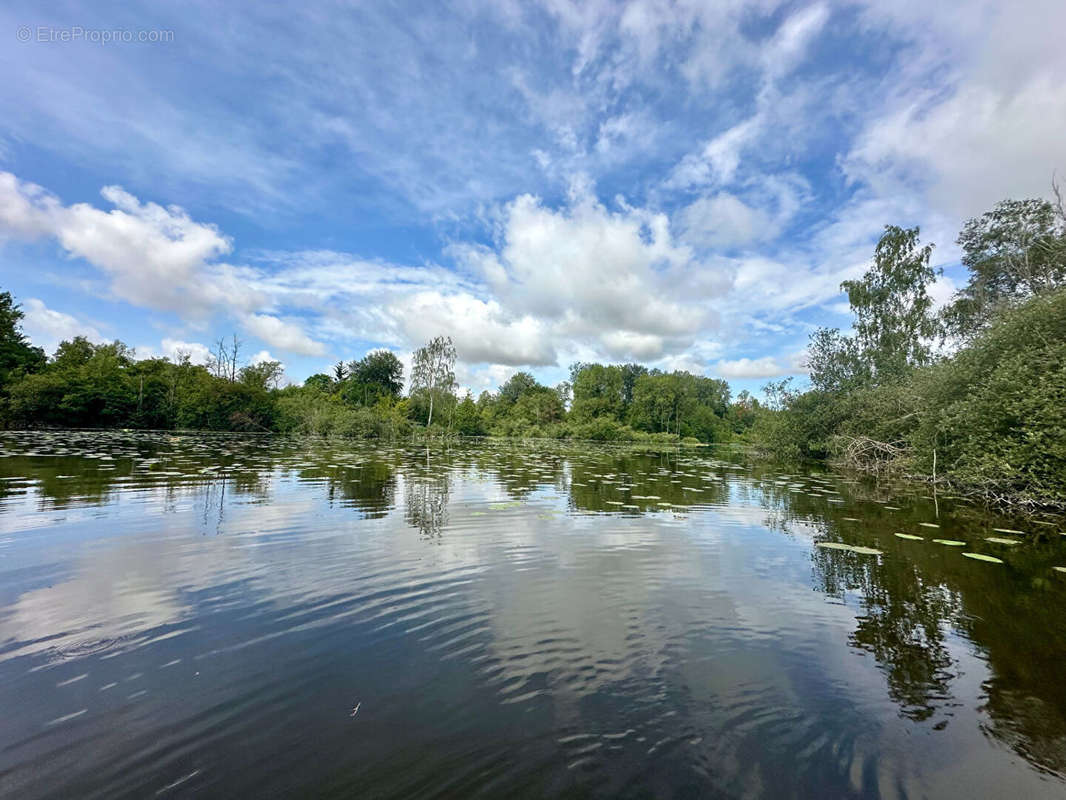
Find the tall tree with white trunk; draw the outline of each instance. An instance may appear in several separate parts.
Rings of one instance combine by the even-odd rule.
[[[439,391],[453,391],[456,384],[454,373],[456,354],[451,338],[438,336],[423,347],[415,351],[412,372],[412,394],[418,391],[425,391],[429,399],[429,413],[427,423],[427,428],[431,425],[434,405],[434,397]]]

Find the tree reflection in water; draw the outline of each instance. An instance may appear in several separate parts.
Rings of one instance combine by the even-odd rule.
[[[121,492],[155,492],[160,513],[169,513],[180,498],[194,496],[201,504],[204,529],[222,529],[225,509],[235,503],[270,504],[280,480],[323,487],[330,506],[353,509],[365,518],[388,518],[402,494],[403,520],[427,540],[440,541],[448,527],[454,487],[466,481],[501,489],[514,501],[526,502],[544,492],[559,499],[561,509],[583,514],[646,515],[683,505],[693,514],[746,510],[763,530],[779,531],[799,542],[827,540],[876,547],[882,557],[812,547],[813,587],[855,609],[854,628],[846,642],[856,651],[872,655],[884,674],[887,694],[905,719],[939,730],[950,723],[962,697],[972,699],[972,688],[960,684],[959,648],[969,648],[988,664],[989,678],[981,685],[981,730],[1045,772],[1066,775],[1066,681],[1060,679],[1066,636],[1060,613],[1066,602],[1066,580],[1049,569],[1063,560],[1057,529],[1021,540],[1002,565],[977,564],[931,541],[934,536],[956,537],[980,546],[991,527],[1013,527],[1009,522],[944,498],[924,498],[924,489],[890,484],[856,484],[828,474],[757,463],[742,456],[702,452],[646,453],[588,445],[522,445],[487,442],[427,448],[254,437],[62,432],[0,435],[0,508],[25,501],[41,513],[112,504]],[[904,529],[925,536],[923,541],[903,541],[892,535]],[[917,524],[932,518],[944,526],[938,533]]]

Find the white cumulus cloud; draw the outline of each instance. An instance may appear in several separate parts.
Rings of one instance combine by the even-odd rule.
[[[713,367],[714,373],[723,377],[736,379],[769,378],[793,373],[798,370],[781,366],[771,355],[754,359],[745,357],[733,360],[719,360]]]
[[[104,342],[104,338],[97,328],[69,314],[50,308],[42,301],[36,298],[28,298],[21,304],[24,315],[22,326],[24,332],[34,345],[42,347],[48,353],[52,353],[61,341],[72,339],[77,336],[82,336],[96,343]]]
[[[281,350],[301,355],[316,356],[324,355],[327,350],[325,344],[314,340],[306,334],[298,323],[267,314],[249,314],[242,317],[242,324],[247,331],[268,344]]]

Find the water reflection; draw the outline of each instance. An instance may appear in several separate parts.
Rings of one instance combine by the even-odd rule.
[[[447,524],[449,499],[448,461],[445,461],[437,470],[433,462],[431,450],[427,448],[425,452],[425,464],[410,468],[405,476],[404,487],[404,518],[407,523],[418,530],[423,538],[431,539],[438,538]]]
[[[1066,562],[1056,520],[1006,520],[910,486],[862,483],[823,472],[787,471],[706,449],[655,454],[610,447],[473,443],[433,447],[344,444],[260,437],[58,432],[0,434],[0,794],[14,796],[145,796],[159,791],[220,796],[280,793],[468,796],[474,794],[868,796],[1060,794],[1066,762],[1066,690],[1057,676],[1066,645],[1059,621],[1066,604],[1066,579],[1050,568]],[[994,528],[1033,531],[1013,546],[987,541]],[[859,546],[882,554],[812,547],[819,540]],[[962,550],[995,554],[1003,565],[969,561]],[[964,540],[961,549],[936,544],[933,538]]]
[[[813,555],[822,590],[843,601],[848,591],[859,592],[861,611],[849,644],[872,654],[885,669],[889,694],[906,717],[916,721],[926,720],[940,713],[939,726],[946,726],[951,707],[958,705],[950,691],[950,684],[959,669],[947,646],[948,627],[957,617],[961,608],[960,597],[947,586],[925,583],[917,564],[906,564],[888,568],[886,562],[862,558],[847,559],[838,552],[819,550]]]

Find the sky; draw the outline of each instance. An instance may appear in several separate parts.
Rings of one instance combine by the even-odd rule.
[[[581,0],[228,4],[209,2],[38,3],[15,0],[0,7],[0,283],[22,303],[25,333],[50,352],[64,338],[121,339],[143,357],[187,353],[202,362],[217,337],[238,334],[246,360],[279,359],[292,382],[384,346],[409,363],[412,351],[436,335],[451,335],[458,353],[457,379],[476,394],[525,369],[549,385],[565,379],[572,362],[632,362],[725,378],[739,392],[791,374],[802,382],[807,336],[819,326],[848,328],[852,321],[839,283],[863,274],[884,225],[919,226],[943,272],[932,293],[941,304],[966,280],[954,241],[963,222],[1006,198],[1049,196],[1052,174],[1066,175],[1066,3],[1056,0],[945,2],[732,2]]]

